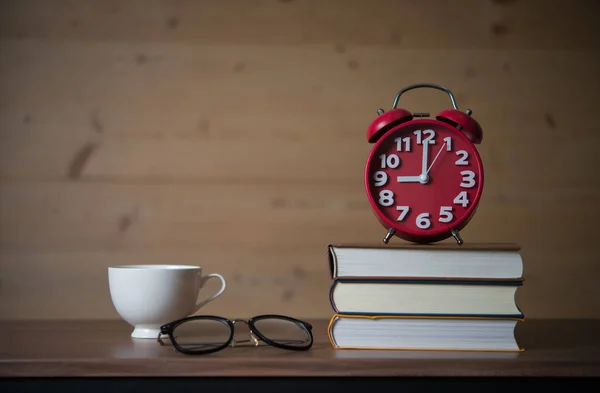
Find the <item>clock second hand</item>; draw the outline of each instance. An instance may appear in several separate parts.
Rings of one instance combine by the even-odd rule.
[[[444,148],[446,144],[446,142],[444,142],[434,159],[429,167],[425,173],[426,174],[428,174],[431,169],[442,151]]]

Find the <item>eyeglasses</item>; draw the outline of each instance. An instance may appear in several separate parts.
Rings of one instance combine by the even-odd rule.
[[[175,349],[182,353],[193,355],[213,353],[221,350],[229,346],[233,347],[242,342],[251,342],[257,347],[261,341],[273,347],[290,350],[307,350],[311,348],[313,343],[312,327],[310,323],[286,316],[273,314],[266,314],[253,317],[247,320],[241,319],[232,320],[217,316],[210,315],[192,316],[176,320],[161,326],[159,335],[157,339],[160,345],[166,345],[160,337],[167,334]],[[250,331],[250,340],[234,340],[235,323],[243,323],[247,325]]]

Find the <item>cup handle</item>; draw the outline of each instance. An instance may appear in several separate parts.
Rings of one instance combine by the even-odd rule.
[[[216,278],[220,279],[222,284],[220,289],[214,294],[204,300],[197,302],[195,313],[202,307],[208,303],[212,301],[222,294],[226,288],[226,282],[223,276],[217,273],[211,273],[205,275],[200,278],[200,287],[203,287],[208,280],[212,278]]]

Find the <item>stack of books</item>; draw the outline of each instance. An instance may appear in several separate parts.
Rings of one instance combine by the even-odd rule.
[[[472,244],[440,243],[433,245],[408,244],[395,245],[332,244],[328,246],[327,254],[332,282],[329,294],[334,314],[329,322],[328,332],[331,343],[336,349],[391,349],[424,350],[503,351],[522,351],[515,337],[515,326],[525,318],[516,301],[516,291],[523,283],[523,263],[518,244]]]

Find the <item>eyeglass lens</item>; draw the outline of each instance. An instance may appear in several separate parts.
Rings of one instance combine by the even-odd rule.
[[[263,319],[259,319],[254,322],[255,329],[266,338],[276,343],[289,347],[302,347],[310,342],[310,338],[303,326],[293,321],[277,318],[265,318]]]
[[[179,346],[188,351],[198,351],[198,352],[210,350],[224,345],[229,339],[231,334],[231,330],[228,324],[216,319],[191,319],[176,326],[173,332],[174,339]]]

